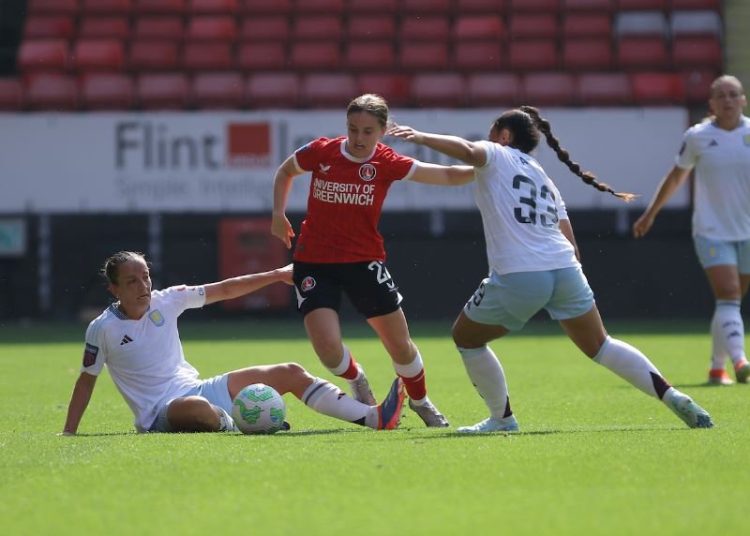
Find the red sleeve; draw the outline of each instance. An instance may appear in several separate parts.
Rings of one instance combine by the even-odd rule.
[[[316,168],[321,152],[320,150],[330,141],[328,138],[319,138],[304,145],[296,150],[294,154],[298,165],[302,170],[311,171]]]
[[[411,157],[405,156],[400,154],[391,148],[386,146],[388,148],[383,152],[382,157],[387,166],[388,173],[390,180],[401,180],[409,176],[415,164],[415,160]]]

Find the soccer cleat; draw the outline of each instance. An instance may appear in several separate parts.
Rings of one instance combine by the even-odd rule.
[[[665,402],[669,408],[691,428],[709,428],[713,427],[713,423],[709,414],[688,396],[674,389],[673,392],[667,395]]]
[[[352,392],[352,397],[356,400],[366,405],[371,406],[378,405],[373,394],[366,376],[363,370],[359,367],[359,372],[357,378],[349,382]]]
[[[397,428],[399,424],[405,398],[406,394],[403,382],[399,376],[393,383],[388,393],[382,403],[377,407],[378,415],[378,430],[391,430]]]
[[[501,432],[515,432],[519,431],[519,426],[515,416],[511,415],[501,419],[490,417],[472,426],[466,426],[457,428],[457,432],[468,434],[475,434]]]
[[[410,398],[409,402],[409,406],[423,421],[427,427],[449,427],[449,422],[438,410],[432,403],[428,401],[422,405],[416,405]]]
[[[735,367],[735,373],[736,379],[738,383],[747,383],[750,378],[750,362],[745,360]]]
[[[734,384],[725,369],[710,369],[708,379],[708,384],[711,385],[725,386]]]

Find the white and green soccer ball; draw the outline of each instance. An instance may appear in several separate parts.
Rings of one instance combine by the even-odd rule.
[[[272,434],[282,429],[285,420],[286,410],[284,399],[273,387],[260,383],[245,386],[233,400],[232,416],[238,428],[245,434]]]

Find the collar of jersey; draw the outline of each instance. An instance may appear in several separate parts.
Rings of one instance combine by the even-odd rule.
[[[358,163],[364,163],[370,160],[374,155],[377,148],[377,143],[371,154],[364,158],[357,158],[352,155],[345,149],[347,141],[346,139],[341,141],[340,150],[341,154],[346,158],[351,161]]]
[[[125,313],[119,309],[119,301],[110,304],[109,308],[112,313],[118,318],[122,320],[133,320],[127,317]],[[150,305],[146,312],[150,311]]]

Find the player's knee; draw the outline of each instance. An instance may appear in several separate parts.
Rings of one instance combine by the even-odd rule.
[[[167,416],[171,426],[176,430],[190,432],[199,432],[214,431],[218,430],[219,424],[219,418],[214,408],[208,400],[199,396],[190,396],[177,399],[170,404],[169,410]]]
[[[294,362],[290,362],[282,365],[285,369],[284,373],[290,378],[295,379],[306,380],[312,378],[312,377],[303,366],[298,363]]]

